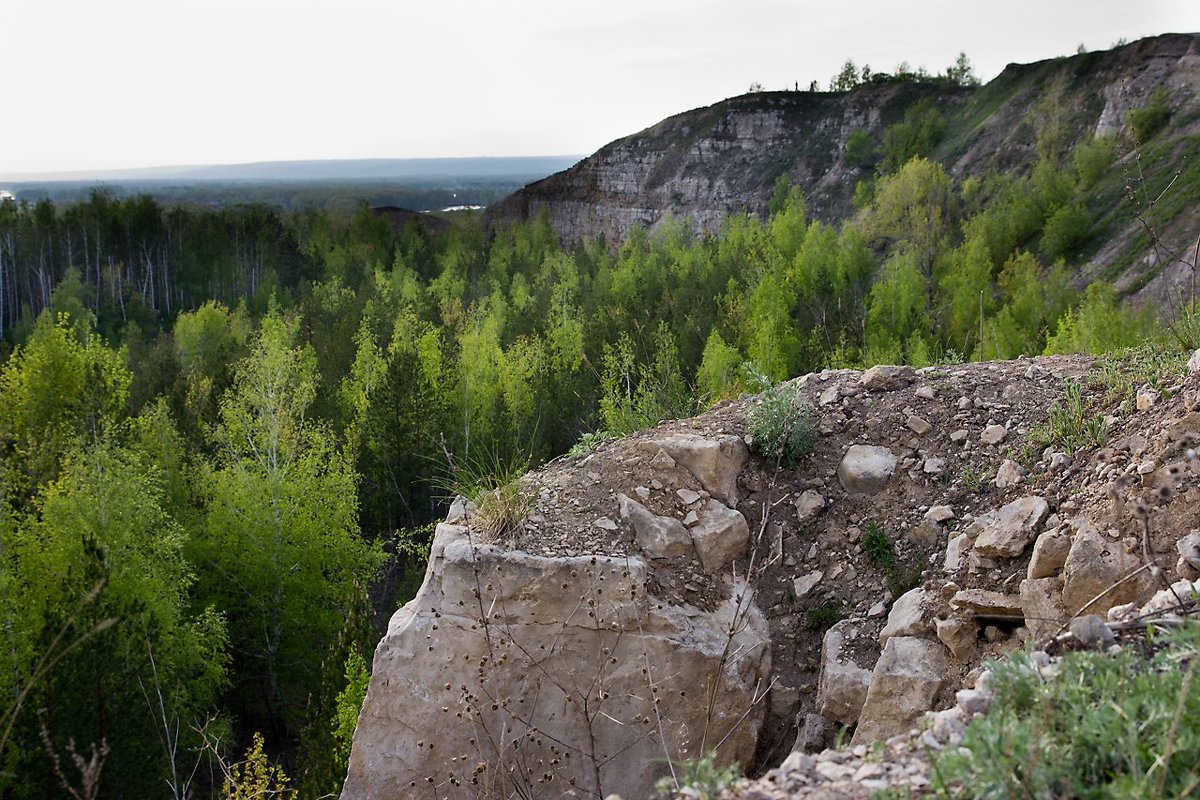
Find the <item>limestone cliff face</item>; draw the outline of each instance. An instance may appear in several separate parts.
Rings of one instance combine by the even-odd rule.
[[[1038,156],[1038,141],[1051,141],[1067,169],[1074,146],[1098,136],[1117,136],[1121,157],[1086,202],[1095,219],[1115,219],[1114,235],[1095,252],[1081,279],[1106,278],[1123,290],[1141,288],[1145,297],[1160,299],[1170,283],[1182,280],[1178,265],[1165,264],[1136,238],[1142,230],[1125,196],[1123,174],[1138,175],[1135,157],[1147,151],[1134,145],[1128,112],[1141,107],[1159,89],[1166,90],[1172,123],[1153,143],[1154,159],[1170,161],[1160,169],[1166,179],[1194,153],[1200,124],[1200,34],[1167,34],[1104,51],[1008,67],[987,85],[972,89],[923,84],[872,84],[848,93],[766,92],[740,96],[668,118],[648,129],[613,142],[571,168],[522,189],[488,210],[492,222],[529,219],[544,211],[561,239],[568,243],[601,238],[618,243],[633,225],[652,228],[669,215],[692,218],[701,233],[716,233],[723,215],[737,214],[765,215],[776,179],[781,175],[805,191],[810,217],[833,223],[851,216],[856,183],[874,171],[846,161],[849,134],[861,129],[879,146],[885,127],[899,121],[913,104],[928,99],[942,113],[946,133],[931,156],[959,180],[993,171],[1028,173]],[[1188,215],[1176,212],[1173,218],[1155,220],[1168,245],[1181,248],[1196,236]],[[1182,181],[1173,191],[1196,194],[1197,188]],[[1175,206],[1185,207],[1197,199],[1185,197]]]
[[[927,96],[941,107],[955,106],[966,95],[962,90],[910,85],[892,85],[869,88],[846,95],[803,92],[766,92],[729,99],[715,105],[673,116],[646,130],[610,144],[572,168],[526,187],[489,210],[495,219],[527,219],[545,209],[556,232],[567,242],[604,237],[611,242],[619,241],[634,223],[650,228],[667,214],[692,217],[701,232],[716,233],[723,215],[734,213],[765,214],[776,179],[786,172],[789,182],[804,186],[813,215],[833,220],[849,213],[856,182],[863,172],[844,163],[846,141],[852,131],[864,128],[877,139],[885,122],[895,122],[910,103]]]

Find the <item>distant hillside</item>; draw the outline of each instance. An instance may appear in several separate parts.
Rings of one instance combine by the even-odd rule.
[[[331,210],[352,208],[365,201],[372,206],[396,206],[416,211],[435,210],[451,206],[489,205],[527,184],[576,163],[578,156],[548,156],[540,157],[484,158],[386,159],[265,162],[233,165],[175,166],[140,169],[0,176],[0,189],[30,203],[46,198],[61,205],[84,201],[93,190],[100,189],[118,198],[147,194],[167,205],[186,204],[217,207],[234,203],[261,203],[288,209],[323,207]]]
[[[1200,171],[1193,165],[1200,152],[1200,34],[1169,34],[1102,51],[1007,67],[1001,75],[982,87],[970,88],[935,82],[874,81],[849,92],[766,92],[744,95],[670,117],[643,131],[613,142],[569,169],[528,186],[490,209],[493,219],[529,219],[545,209],[558,236],[568,242],[601,237],[618,242],[633,224],[652,227],[667,215],[691,217],[702,232],[715,232],[724,214],[745,212],[764,216],[779,176],[806,192],[810,217],[833,223],[853,216],[856,187],[874,178],[885,139],[909,115],[927,106],[937,109],[943,127],[929,155],[959,181],[993,171],[1029,174],[1041,148],[1067,164],[1077,146],[1105,136],[1114,138],[1116,160],[1089,190],[1085,208],[1093,223],[1080,256],[1088,262],[1080,277],[1111,279],[1123,292],[1161,290],[1163,281],[1143,229],[1125,195],[1132,185],[1146,198],[1156,197],[1182,171],[1156,211],[1155,230],[1177,248],[1196,236],[1195,202],[1200,196]],[[1166,124],[1142,145],[1136,143],[1129,116],[1157,99],[1165,101]]]

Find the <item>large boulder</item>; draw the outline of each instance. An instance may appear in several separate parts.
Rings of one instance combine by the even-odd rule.
[[[1020,556],[1037,535],[1049,511],[1047,502],[1042,497],[1028,496],[1013,501],[994,511],[980,517],[966,530],[967,536],[974,539],[974,550],[981,555],[1013,558]]]
[[[1145,571],[1130,578],[1142,565],[1140,559],[1126,551],[1120,540],[1107,538],[1087,517],[1077,517],[1070,522],[1075,531],[1063,569],[1063,600],[1066,612],[1072,616],[1082,613],[1088,613],[1102,616],[1115,605],[1131,602],[1141,595],[1150,582],[1150,575]]]
[[[837,469],[838,478],[846,492],[852,494],[874,494],[882,490],[892,475],[898,460],[897,456],[886,447],[867,445],[852,445],[847,451]]]
[[[911,366],[899,365],[876,365],[864,371],[859,379],[859,385],[871,391],[889,391],[905,387],[917,379],[917,373]]]
[[[1062,581],[1056,577],[1027,579],[1020,583],[1019,594],[1026,627],[1034,641],[1040,642],[1056,635],[1068,619],[1062,597]]]
[[[376,651],[371,681],[354,738],[342,799],[418,797],[417,788],[440,795],[455,786],[473,785],[472,795],[562,796],[572,784],[582,796],[650,797],[655,780],[666,772],[662,757],[688,758],[717,743],[718,762],[751,764],[764,704],[755,702],[768,682],[770,659],[767,623],[743,585],[733,584],[730,596],[712,612],[666,603],[647,594],[647,566],[641,559],[594,556],[547,558],[486,546],[473,546],[460,526],[438,526],[424,583],[415,598],[395,614]],[[710,696],[716,699],[710,715],[705,702]]]
[[[742,439],[733,435],[726,435],[711,439],[693,434],[680,433],[642,442],[639,448],[652,451],[662,450],[691,473],[711,495],[728,506],[734,507],[738,504],[737,478],[749,455],[748,449]]]
[[[745,517],[739,512],[714,499],[710,499],[699,512],[697,523],[692,526],[690,533],[697,554],[704,570],[709,573],[720,571],[746,549],[749,539],[749,528]]]
[[[949,666],[945,648],[938,642],[916,637],[896,636],[888,639],[872,674],[870,685],[852,741],[853,745],[868,744],[905,732],[915,727],[926,711],[930,710],[945,681]]]
[[[860,623],[850,620],[843,620],[832,626],[825,634],[822,642],[820,674],[816,702],[821,715],[847,726],[853,726],[857,723],[871,679],[871,671],[855,663],[847,652],[847,639]]]
[[[655,515],[640,503],[623,494],[618,494],[620,516],[629,521],[633,528],[638,545],[645,554],[655,558],[667,558],[690,554],[693,550],[691,535],[681,521],[673,517]]]
[[[922,587],[916,587],[902,595],[894,602],[884,628],[879,632],[879,640],[882,645],[892,636],[918,636],[928,632],[930,627],[929,622],[925,617],[926,592]]]

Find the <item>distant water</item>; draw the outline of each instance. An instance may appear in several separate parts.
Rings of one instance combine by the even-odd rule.
[[[474,211],[483,209],[485,207],[481,205],[455,205],[441,209],[442,212],[469,211]]]

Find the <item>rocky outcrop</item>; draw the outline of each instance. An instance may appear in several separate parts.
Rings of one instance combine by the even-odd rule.
[[[432,786],[435,795],[463,785],[504,796],[545,791],[558,796],[572,786],[588,796],[648,797],[656,780],[667,770],[662,757],[683,758],[716,746],[720,762],[749,763],[753,757],[771,659],[766,623],[743,584],[732,584],[729,596],[711,611],[654,601],[647,591],[648,565],[640,559],[591,556],[548,558],[473,543],[465,527],[439,525],[425,581],[417,597],[397,612],[375,654],[371,682],[354,739],[343,799],[412,797]]]
[[[981,698],[965,694],[983,662],[1009,650],[1085,646],[1103,649],[1140,608],[1166,613],[1192,594],[1200,553],[1200,459],[1199,374],[1160,379],[1158,401],[1141,409],[1116,399],[1094,411],[1106,419],[1108,446],[1071,453],[1030,444],[1067,379],[1082,379],[1092,362],[1082,356],[871,373],[837,369],[800,377],[793,382],[819,433],[812,454],[794,468],[781,469],[747,452],[746,401],[721,404],[705,414],[604,443],[589,455],[559,460],[524,479],[530,516],[503,548],[472,544],[471,504],[457,503],[440,531],[419,597],[396,614],[380,647],[354,747],[346,797],[408,796],[414,780],[443,793],[472,778],[511,793],[517,780],[545,781],[543,796],[558,796],[560,781],[641,798],[662,770],[663,751],[691,759],[733,728],[718,755],[759,771],[780,764],[791,747],[813,753],[832,744],[841,725],[854,729],[855,748],[893,747],[933,711],[919,742],[953,742]],[[878,448],[886,454],[871,491],[859,491],[866,473],[846,457],[857,447]],[[1006,462],[1020,462],[1021,478],[1002,486],[990,478]],[[811,761],[840,776],[845,753]],[[1163,577],[1174,585],[1147,604]],[[876,774],[862,762],[849,777]]]

